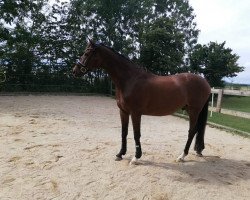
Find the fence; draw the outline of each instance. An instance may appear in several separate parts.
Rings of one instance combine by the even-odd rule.
[[[60,74],[49,74],[45,75],[41,74],[17,74],[10,76],[6,76],[4,73],[0,72],[0,92],[49,92],[88,93],[97,93],[115,96],[115,86],[112,84],[110,79],[106,77],[102,78],[97,78],[97,77],[78,79],[75,78],[62,73]],[[250,90],[238,90],[220,89],[216,89],[212,88],[212,104],[210,108],[212,116],[212,112],[220,112],[226,114],[248,118],[250,118],[250,113],[229,110],[221,108],[223,95],[244,96],[250,96]],[[217,95],[217,100],[215,108],[214,103],[215,95]]]
[[[235,111],[226,109],[222,109],[222,103],[223,95],[241,96],[248,97],[246,96],[250,96],[250,91],[248,90],[236,90],[220,89],[216,89],[212,88],[211,90],[212,96],[212,101],[210,111],[211,109],[211,117],[213,111],[231,115],[238,116],[246,118],[250,118],[250,113]],[[213,106],[214,98],[214,94],[216,94],[218,95],[217,100],[216,107]]]
[[[5,75],[4,73],[0,73],[0,92],[56,92],[91,93],[95,93],[108,94],[110,90],[110,79],[106,77],[102,77],[86,76],[82,78],[76,78],[63,73],[45,74],[21,74]]]

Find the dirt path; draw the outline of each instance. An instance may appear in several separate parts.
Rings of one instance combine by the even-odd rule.
[[[220,199],[233,200],[250,199],[250,140],[208,127],[206,134],[204,158],[196,157],[192,148],[184,163],[176,163],[175,160],[184,147],[187,136],[188,122],[182,119],[171,116],[161,117],[142,116],[142,145],[143,155],[139,165],[130,166],[129,161],[133,157],[135,148],[133,139],[132,128],[129,129],[128,146],[128,151],[125,159],[119,162],[114,161],[115,155],[120,149],[120,124],[119,113],[114,99],[103,97],[62,96],[6,96],[0,98],[0,199],[26,200],[43,199],[73,200],[82,199],[108,199],[188,199],[196,200],[205,199]]]

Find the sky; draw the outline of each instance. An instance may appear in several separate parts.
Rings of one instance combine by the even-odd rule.
[[[225,79],[227,81],[233,83],[237,83],[250,84],[250,18],[250,1],[248,0],[189,0],[190,5],[194,8],[194,14],[196,15],[195,22],[197,23],[197,27],[200,31],[198,43],[203,44],[207,44],[211,41],[221,43],[226,41],[226,47],[231,49],[240,57],[238,61],[238,65],[245,67],[245,70],[237,75],[237,77]]]

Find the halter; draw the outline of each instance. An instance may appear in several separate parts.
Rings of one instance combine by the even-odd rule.
[[[76,61],[76,65],[80,68],[80,70],[84,75],[88,70],[89,72],[89,68],[87,66],[88,63],[91,58],[95,53],[95,50],[102,44],[98,42],[98,43],[95,44],[94,48],[87,48],[85,51],[89,50],[93,53],[89,56],[88,57],[85,62],[86,64],[81,63],[81,61],[79,60]]]
[[[80,71],[83,73],[86,73],[88,70],[89,69],[85,66],[87,65],[82,64],[79,59],[78,61],[77,59],[76,64],[76,65],[80,67]]]
[[[89,50],[91,50],[92,54],[89,56],[88,57],[86,60],[86,63],[85,61],[86,64],[80,63],[82,62],[79,60],[76,61],[76,65],[81,69],[79,70],[83,73],[86,73],[89,69],[88,70],[87,64],[90,59],[93,55],[94,55],[95,51],[96,48],[88,48],[84,51]]]
[[[5,72],[0,72],[0,83],[2,83],[6,81],[6,76]]]

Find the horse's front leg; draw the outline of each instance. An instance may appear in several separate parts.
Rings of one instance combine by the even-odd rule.
[[[122,156],[126,154],[127,148],[127,140],[128,130],[129,118],[129,114],[125,112],[120,109],[120,114],[122,129],[122,136],[121,134],[122,140],[121,149],[119,153],[116,156],[116,161],[122,160]]]
[[[136,164],[139,158],[141,158],[142,154],[140,139],[141,135],[140,129],[141,123],[141,115],[137,114],[133,114],[131,115],[133,126],[134,135],[135,145],[136,149],[135,156],[131,161],[130,164]]]

